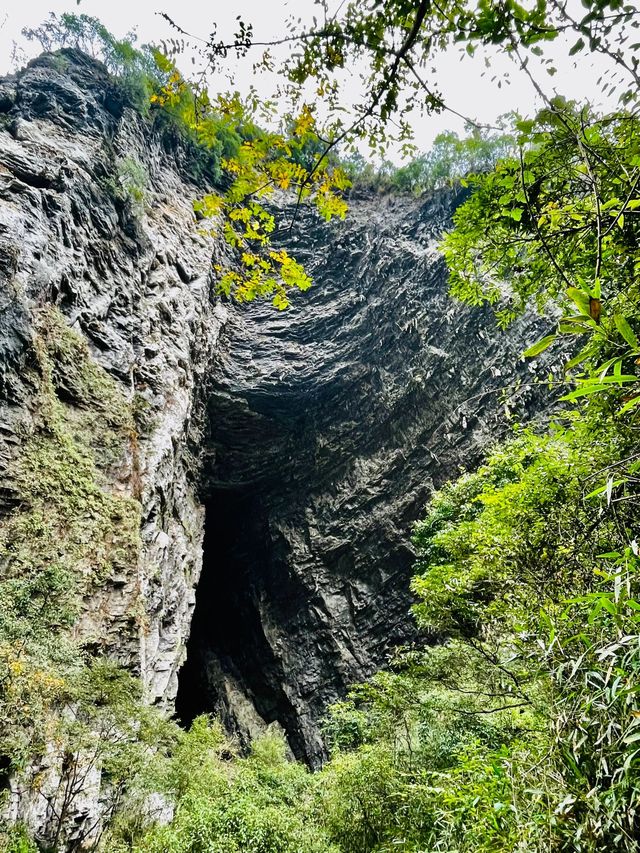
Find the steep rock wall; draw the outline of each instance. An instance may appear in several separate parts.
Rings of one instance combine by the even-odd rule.
[[[317,724],[328,704],[385,662],[396,646],[414,639],[409,582],[414,558],[409,535],[433,488],[475,463],[508,426],[507,414],[524,420],[541,409],[541,394],[532,386],[536,371],[520,358],[524,342],[540,334],[539,322],[527,316],[506,335],[499,332],[489,312],[459,305],[447,295],[446,272],[436,245],[459,199],[452,191],[423,200],[371,195],[352,200],[347,222],[322,223],[307,213],[282,238],[313,274],[317,286],[281,315],[262,305],[232,312],[207,388],[208,434],[202,446],[202,492],[208,515],[204,567],[187,662],[182,674],[177,709],[186,719],[213,706],[222,712],[231,727],[247,737],[262,719],[283,725],[295,754],[317,764],[325,753]]]
[[[13,519],[28,503],[17,476],[29,437],[48,438],[42,405],[44,317],[69,330],[84,360],[126,405],[116,450],[106,455],[100,439],[112,417],[54,352],[52,388],[72,437],[95,462],[100,490],[124,500],[138,538],[109,575],[87,583],[77,634],[92,652],[109,654],[142,677],[147,699],[172,709],[179,681],[178,710],[185,721],[200,711],[217,709],[243,739],[272,721],[285,729],[294,753],[316,764],[324,753],[318,725],[327,703],[383,662],[396,644],[413,639],[408,583],[413,557],[408,535],[433,486],[475,461],[506,426],[501,388],[521,384],[508,398],[519,419],[541,408],[530,382],[533,369],[518,358],[524,342],[538,335],[537,323],[527,318],[508,335],[499,335],[488,313],[454,304],[446,295],[446,275],[435,245],[458,200],[450,191],[422,201],[373,196],[354,199],[348,221],[328,224],[305,212],[281,238],[311,270],[317,286],[282,314],[263,304],[241,307],[222,303],[212,295],[211,260],[221,261],[225,248],[198,233],[190,201],[203,189],[190,176],[190,154],[183,144],[153,129],[113,86],[100,65],[75,52],[42,57],[20,74],[0,82],[0,451],[2,516]],[[132,163],[146,174],[142,200],[134,198],[127,183]]]
[[[90,361],[115,382],[135,421],[128,442],[116,459],[102,461],[102,484],[107,492],[127,496],[138,504],[140,541],[137,556],[101,584],[86,587],[84,616],[77,630],[94,651],[109,653],[142,677],[148,699],[171,706],[177,687],[177,670],[182,660],[200,568],[203,516],[185,440],[194,423],[195,390],[214,352],[228,312],[210,298],[213,243],[196,232],[191,204],[197,190],[181,167],[182,148],[157,135],[111,84],[102,66],[79,53],[69,52],[58,57],[44,56],[0,85],[0,351],[2,510],[6,516],[26,500],[14,487],[14,472],[28,435],[46,434],[38,392],[42,371],[36,359],[43,317],[52,307],[79,341],[84,341]],[[96,452],[109,415],[83,397],[63,364],[57,371],[55,394],[69,414],[93,414],[96,437],[92,452]],[[136,204],[121,179],[132,162],[145,172],[144,200]]]

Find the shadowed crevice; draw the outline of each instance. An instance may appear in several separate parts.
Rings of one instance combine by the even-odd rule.
[[[287,733],[291,747],[298,758],[305,758],[304,739],[299,731],[297,715],[285,692],[286,675],[268,636],[270,616],[274,601],[281,599],[297,607],[303,602],[295,602],[300,593],[291,578],[278,577],[272,558],[272,548],[266,519],[261,509],[259,495],[245,490],[218,490],[207,501],[202,575],[199,583],[186,661],[180,672],[176,712],[181,723],[188,726],[199,713],[218,713],[226,726],[245,746],[250,725],[242,725],[243,713],[238,707],[240,692],[265,724],[277,722]]]

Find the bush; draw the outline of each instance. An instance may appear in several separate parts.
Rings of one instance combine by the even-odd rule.
[[[344,159],[342,164],[351,181],[357,186],[416,195],[454,185],[472,173],[482,173],[490,171],[500,159],[513,154],[516,147],[515,137],[507,132],[481,135],[478,131],[474,131],[461,138],[454,132],[441,133],[436,138],[430,150],[420,155],[405,165],[398,167],[387,161],[376,168],[357,152]]]
[[[319,821],[313,819],[310,804],[311,776],[303,767],[287,759],[285,744],[280,736],[266,735],[256,741],[249,756],[232,758],[234,749],[224,736],[219,725],[204,716],[195,720],[189,732],[182,734],[172,755],[155,776],[152,786],[159,783],[164,793],[175,805],[175,816],[169,825],[149,827],[131,844],[136,853],[199,853],[203,850],[215,850],[224,853],[240,853],[250,850],[254,853],[331,853],[332,849]]]

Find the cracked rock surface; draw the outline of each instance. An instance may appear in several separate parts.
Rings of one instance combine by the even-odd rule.
[[[257,717],[283,726],[295,754],[317,765],[325,755],[318,724],[327,705],[384,663],[397,645],[413,640],[409,586],[414,559],[409,535],[433,488],[475,464],[507,427],[502,390],[521,382],[523,387],[509,395],[510,405],[522,420],[540,410],[541,400],[530,387],[531,369],[520,357],[524,343],[540,334],[539,322],[527,317],[505,334],[499,333],[488,311],[461,306],[447,295],[446,272],[436,245],[458,201],[454,192],[443,192],[425,200],[372,196],[353,199],[347,221],[324,224],[309,213],[299,218],[285,243],[313,274],[316,286],[283,314],[258,305],[232,313],[206,390],[208,434],[202,445],[202,495],[208,506],[204,566],[186,666],[181,676],[178,710],[186,719],[213,706],[222,711],[232,729],[251,736]]]
[[[185,442],[189,430],[199,430],[193,418],[196,389],[216,350],[219,333],[226,320],[226,309],[210,299],[212,243],[196,233],[191,203],[197,192],[181,167],[182,148],[172,148],[114,90],[102,66],[82,54],[66,50],[62,58],[43,55],[15,77],[0,81],[0,434],[1,512],[12,511],[12,464],[25,438],[36,428],[38,404],[32,380],[37,319],[43,307],[53,305],[88,345],[92,358],[118,382],[124,397],[144,416],[126,464],[110,474],[109,490],[134,496],[141,503],[141,548],[139,561],[88,594],[85,615],[78,630],[96,650],[110,654],[142,677],[148,699],[171,707],[177,688],[177,671],[183,659],[201,561],[203,513]],[[148,176],[143,210],[136,210],[117,184],[120,165],[127,158],[140,164]],[[83,405],[68,388],[63,400],[72,409]]]
[[[194,181],[188,146],[142,119],[114,87],[101,65],[77,52],[64,51],[61,58],[44,55],[18,74],[0,81],[0,513],[20,511],[11,468],[38,419],[33,367],[38,313],[52,305],[86,342],[92,358],[113,378],[137,414],[138,431],[124,459],[108,473],[107,488],[139,501],[141,517],[139,559],[88,594],[78,632],[91,648],[110,655],[141,676],[148,700],[178,711],[185,721],[198,712],[217,710],[243,739],[271,722],[284,728],[294,753],[316,765],[324,755],[319,723],[327,704],[383,663],[396,645],[413,639],[408,582],[414,562],[409,533],[433,488],[476,460],[507,427],[500,389],[522,381],[510,404],[521,420],[540,410],[542,403],[527,383],[533,372],[518,355],[540,333],[537,321],[524,319],[507,334],[498,333],[488,312],[458,305],[447,296],[445,269],[435,246],[459,199],[449,190],[421,200],[372,195],[352,199],[348,220],[326,224],[309,212],[299,217],[286,237],[286,245],[314,276],[315,286],[281,314],[267,305],[232,306],[213,296],[212,261],[224,259],[224,247],[198,233],[191,202],[205,187]],[[141,206],[123,195],[119,177],[126,160],[138,163],[147,177]],[[79,410],[83,403],[60,381],[65,406]]]

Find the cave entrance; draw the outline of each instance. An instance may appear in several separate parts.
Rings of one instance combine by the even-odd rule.
[[[256,491],[220,489],[211,494],[205,504],[205,529],[202,573],[196,592],[196,601],[185,662],[179,673],[176,713],[181,725],[188,726],[199,713],[219,714],[228,731],[238,736],[243,747],[249,744],[254,724],[278,722],[285,731],[294,754],[304,758],[304,744],[297,732],[297,717],[283,689],[286,680],[282,668],[265,633],[265,625],[269,625],[267,590],[273,595],[273,566],[268,525]]]

